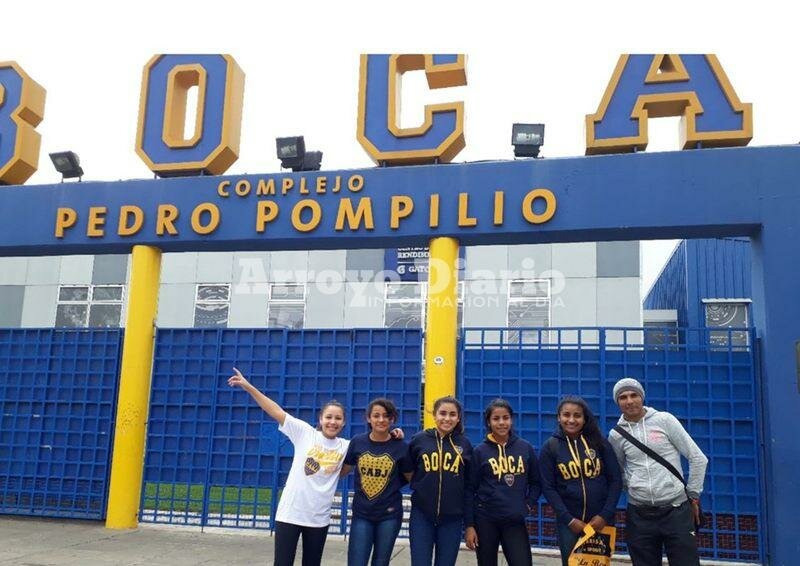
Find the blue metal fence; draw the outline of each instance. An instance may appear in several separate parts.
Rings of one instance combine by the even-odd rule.
[[[105,514],[121,348],[122,331],[106,329],[0,329],[0,513],[57,517],[103,519]]]
[[[157,334],[140,520],[147,522],[253,528],[271,528],[281,486],[285,483],[291,461],[292,446],[247,394],[227,387],[226,380],[236,365],[255,386],[272,397],[291,414],[310,423],[316,422],[316,412],[328,399],[337,399],[349,409],[344,434],[345,438],[366,431],[362,413],[371,398],[383,395],[394,399],[400,411],[399,424],[410,431],[419,429],[420,385],[422,337],[420,330],[404,329],[304,330],[264,329],[159,329]],[[340,494],[352,491],[352,479],[341,482],[330,532],[346,532],[348,499]]]
[[[350,409],[344,435],[349,436],[365,431],[361,413],[370,398],[381,395],[393,398],[401,411],[400,424],[412,433],[419,425],[422,332],[402,329],[356,330],[289,330],[182,329],[157,332],[141,517],[141,521],[271,529],[277,502],[291,462],[292,446],[246,394],[228,388],[225,382],[234,365],[293,414],[313,424],[318,408],[328,399],[337,398]],[[647,391],[647,404],[674,413],[710,458],[703,501],[712,523],[699,537],[705,557],[751,561],[763,560],[758,388],[752,329],[747,329],[750,347],[733,346],[733,335],[743,329],[714,330],[698,329],[665,330],[611,328],[531,329],[484,328],[463,330],[460,342],[458,394],[464,402],[466,431],[475,443],[483,436],[481,413],[487,402],[498,395],[510,400],[519,412],[515,427],[536,446],[541,446],[554,429],[556,403],[565,394],[581,394],[595,408],[605,431],[614,425],[620,413],[610,396],[614,382],[625,374],[641,379]],[[555,527],[552,512],[544,502],[529,524],[533,545],[555,546]],[[346,532],[349,494],[352,478],[340,483],[330,532]],[[624,498],[618,518],[620,550],[624,550]]]
[[[668,344],[669,340],[651,340],[645,333],[675,333],[674,329],[660,330],[612,328],[562,329],[528,329],[482,328],[462,331],[457,395],[464,401],[466,431],[474,443],[483,438],[482,413],[487,403],[495,397],[506,397],[518,413],[514,426],[520,434],[539,448],[555,429],[555,409],[560,398],[567,394],[582,395],[597,413],[604,432],[610,430],[620,416],[612,397],[613,384],[623,375],[639,378],[646,391],[646,405],[671,412],[681,421],[709,459],[702,505],[712,519],[699,538],[702,555],[710,558],[762,561],[764,549],[760,463],[759,391],[753,347],[732,346],[735,333],[745,331],[750,335],[749,345],[755,344],[751,329],[727,329],[727,340],[721,339],[719,330],[680,329],[681,344]],[[536,547],[556,545],[554,516],[548,505],[540,503],[538,513],[529,524],[532,542]],[[618,515],[619,550],[624,550],[623,510]],[[661,342],[655,347],[643,343]]]

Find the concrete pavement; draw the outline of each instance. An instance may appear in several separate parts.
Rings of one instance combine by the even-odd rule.
[[[152,566],[233,565],[272,564],[273,538],[268,532],[240,529],[206,529],[202,532],[198,527],[156,526],[145,524],[134,530],[108,530],[101,522],[4,516],[0,516],[0,565],[29,566],[119,566],[147,565]],[[328,536],[323,562],[324,566],[346,566],[346,540],[339,536]],[[392,561],[393,566],[410,566],[409,550],[406,539],[398,539]],[[552,554],[546,556],[535,554],[534,565],[559,566],[561,561]],[[458,565],[472,566],[477,564],[472,552],[463,549],[459,557]]]

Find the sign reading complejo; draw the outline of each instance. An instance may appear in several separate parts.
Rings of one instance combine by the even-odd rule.
[[[424,243],[429,236],[475,234],[475,238],[531,230],[553,222],[560,202],[570,189],[562,173],[541,164],[505,165],[502,176],[492,169],[469,164],[469,175],[459,166],[405,169],[387,166],[376,170],[208,178],[223,174],[238,157],[245,77],[231,55],[156,55],[144,67],[136,145],[136,153],[162,179],[113,183],[82,183],[80,190],[65,186],[22,191],[3,190],[5,229],[27,248],[44,244],[60,244],[67,250],[106,242],[118,249],[136,243],[166,244],[170,249],[197,249],[197,239],[229,250],[235,240],[245,247],[282,246],[335,245],[324,239],[352,234],[374,237],[376,244],[391,245],[393,236],[414,237],[405,244]],[[684,115],[684,147],[746,145],[752,135],[752,107],[740,102],[714,55],[622,55],[596,113],[586,117],[588,154],[642,150],[647,144],[647,120],[649,116]],[[448,163],[465,146],[463,101],[427,106],[422,126],[402,129],[397,122],[400,78],[405,71],[424,70],[430,89],[467,84],[465,55],[362,55],[360,63],[357,139],[376,163],[383,165]],[[21,184],[37,169],[40,136],[34,129],[44,116],[44,90],[15,63],[0,63],[0,183]],[[189,135],[184,132],[188,90],[198,87],[195,130]],[[291,243],[298,236],[315,242]],[[35,209],[35,219],[23,213]]]

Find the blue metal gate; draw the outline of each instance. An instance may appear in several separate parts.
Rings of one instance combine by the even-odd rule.
[[[362,413],[371,398],[381,396],[393,398],[400,412],[399,424],[412,432],[419,428],[422,331],[406,329],[287,330],[279,329],[159,329],[156,341],[140,520],[146,522],[252,528],[272,528],[280,488],[284,485],[291,462],[292,445],[246,393],[229,388],[226,382],[236,365],[256,387],[265,392],[296,417],[314,424],[317,412],[326,400],[337,399],[348,408],[344,437],[366,431]],[[345,533],[348,500],[340,494],[350,492],[352,479],[341,482],[330,532]]]
[[[45,329],[1,329],[0,334],[0,513],[39,516],[101,519],[105,517],[114,417],[116,405],[122,334],[120,329],[83,329],[79,330]]]
[[[559,399],[566,394],[582,395],[597,413],[604,432],[615,425],[620,413],[612,398],[612,386],[623,375],[639,378],[646,391],[646,405],[671,412],[681,421],[709,459],[702,506],[713,520],[699,538],[702,555],[709,558],[762,561],[764,547],[760,463],[761,459],[759,398],[752,329],[709,330],[705,329],[636,329],[614,328],[556,329],[480,328],[461,332],[458,394],[465,404],[465,425],[472,442],[480,441],[485,433],[482,423],[483,409],[492,398],[505,397],[519,413],[514,423],[518,433],[539,448],[556,427],[555,410]],[[534,546],[556,546],[554,516],[548,505],[540,503],[538,513],[528,526]],[[618,511],[619,549],[624,551],[624,511]],[[749,335],[748,346],[736,346],[743,331]]]
[[[349,409],[346,437],[364,431],[360,413],[372,396],[393,397],[401,411],[400,425],[412,432],[419,428],[421,331],[398,329],[358,330],[288,330],[183,329],[158,331],[156,346],[141,513],[141,521],[149,522],[271,529],[280,488],[286,482],[292,446],[246,394],[229,389],[225,382],[234,365],[293,414],[314,423],[317,409],[328,399],[337,398]],[[466,430],[475,443],[482,438],[482,411],[487,402],[498,395],[510,400],[520,412],[515,425],[523,436],[540,447],[555,427],[554,410],[562,394],[581,394],[594,407],[606,431],[616,422],[619,412],[611,397],[611,387],[620,376],[629,375],[643,380],[649,405],[674,413],[683,423],[710,459],[703,498],[712,523],[700,536],[701,551],[708,558],[763,561],[759,404],[753,333],[748,328],[748,347],[737,346],[732,334],[742,331],[616,329],[522,329],[488,328],[464,330],[460,339],[458,395],[464,401]],[[555,546],[555,527],[552,511],[543,503],[529,525],[534,546]],[[342,482],[330,532],[344,533],[350,481]],[[649,333],[664,334],[660,344],[650,345]],[[620,550],[624,550],[624,529],[620,528]],[[618,524],[623,527],[624,511],[620,510]]]

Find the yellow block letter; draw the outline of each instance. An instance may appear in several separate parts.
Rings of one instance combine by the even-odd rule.
[[[135,234],[142,228],[144,219],[144,213],[140,207],[131,205],[125,205],[120,207],[120,213],[118,225],[118,230],[117,234],[120,236],[130,236]],[[133,219],[133,223],[129,225],[129,220],[132,215]]]
[[[90,207],[89,212],[89,216],[87,224],[87,237],[100,237],[104,236],[105,215],[107,211],[107,207]]]
[[[554,194],[550,190],[543,188],[538,188],[527,193],[523,201],[522,208],[523,215],[526,221],[533,224],[541,224],[550,220],[556,212],[556,199]],[[544,199],[546,206],[544,211],[540,214],[535,213],[533,209],[533,203],[538,198]]]
[[[77,212],[71,208],[64,207],[57,209],[55,232],[55,236],[58,238],[63,238],[65,229],[73,226],[77,220]]]
[[[335,226],[335,230],[339,231],[343,229],[345,218],[351,230],[358,230],[363,219],[365,228],[372,231],[374,227],[371,198],[369,196],[359,199],[357,210],[353,212],[352,202],[350,198],[344,198],[340,200]]]
[[[266,224],[277,217],[279,211],[279,207],[275,202],[267,200],[258,201],[256,224],[256,232],[261,233],[265,232]]]
[[[174,225],[174,221],[177,220],[179,213],[176,205],[166,204],[164,205],[159,205],[157,210],[156,231],[156,235],[163,235],[165,231],[171,235],[177,235],[178,232]]]
[[[315,200],[309,199],[302,199],[293,207],[291,219],[293,227],[300,232],[309,232],[315,229],[320,223],[322,213],[320,205]],[[304,209],[309,209],[312,214],[311,219],[307,222],[303,222],[301,216]]]
[[[191,225],[193,230],[197,233],[203,235],[208,234],[217,229],[220,221],[220,213],[218,208],[215,204],[208,202],[202,203],[195,207],[191,216]],[[204,226],[201,222],[201,217],[204,212],[209,212],[209,221]]]
[[[409,197],[404,195],[391,196],[391,203],[390,226],[393,230],[399,228],[399,223],[400,219],[408,217],[412,213],[414,206],[413,200]]]
[[[459,193],[458,214],[458,227],[471,227],[477,225],[477,219],[473,217],[468,216],[469,193]]]

